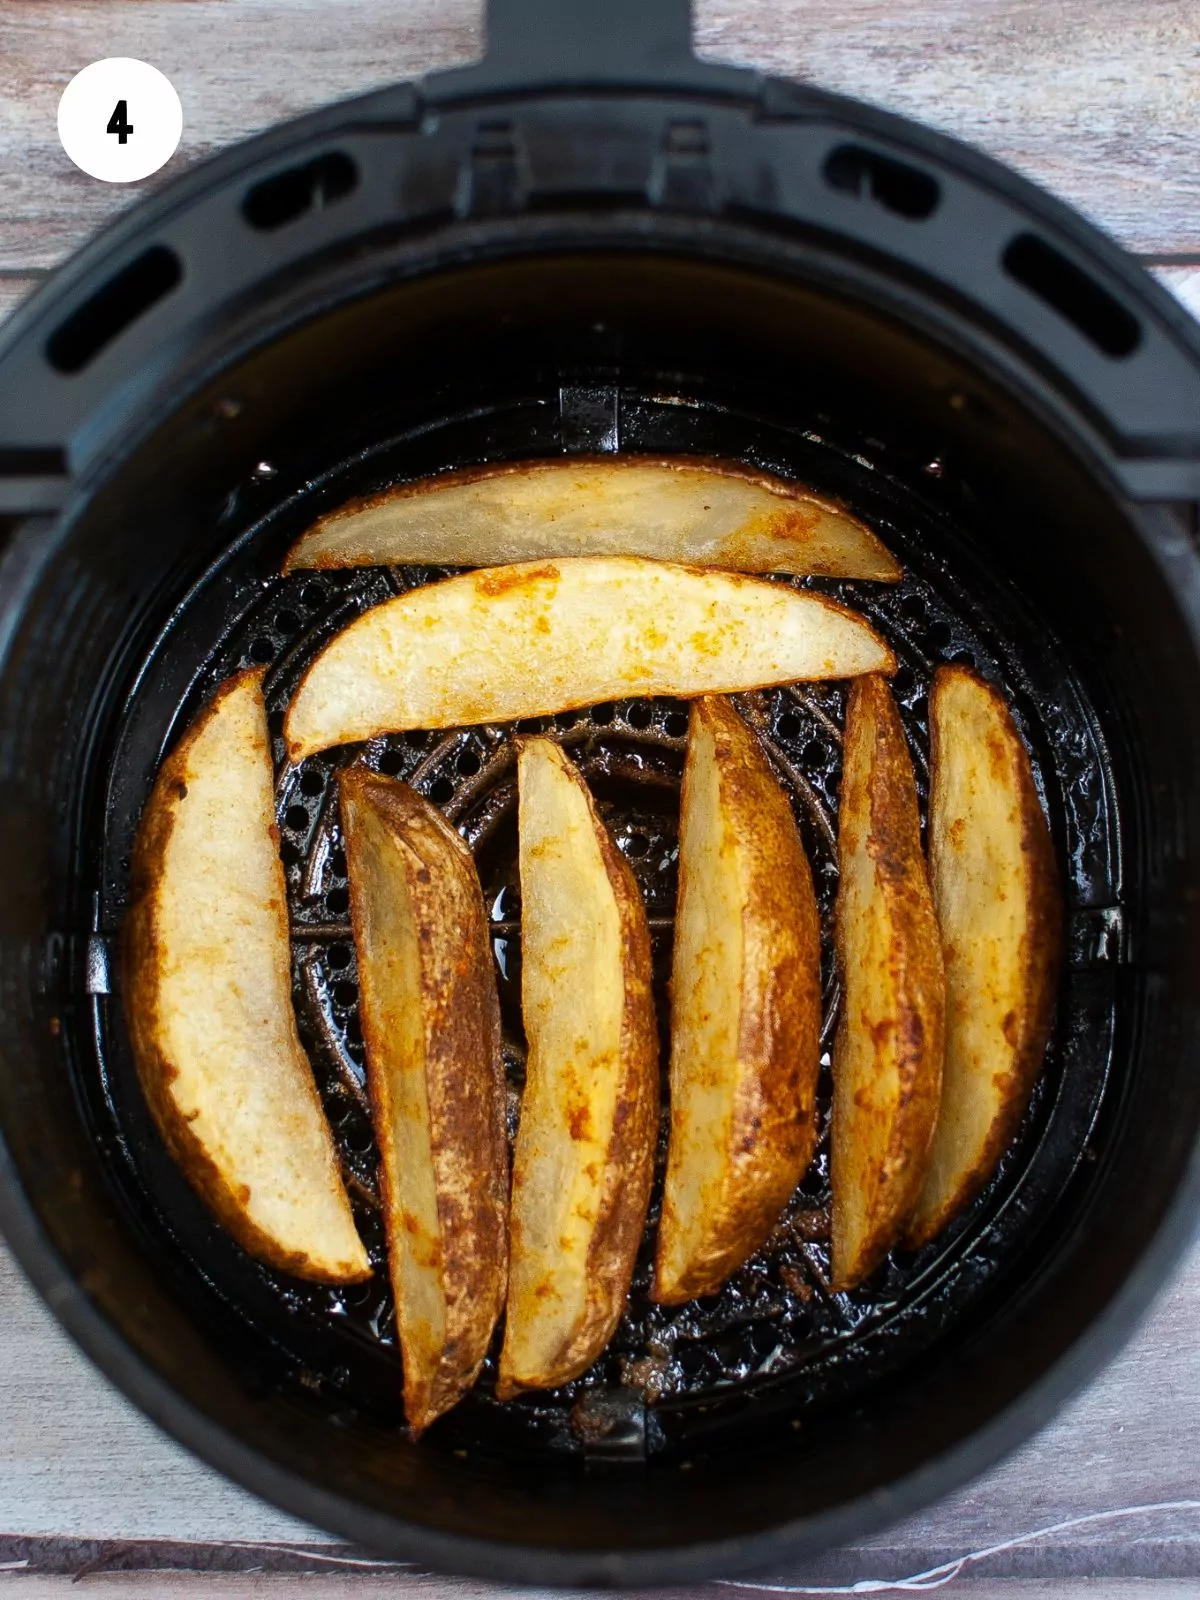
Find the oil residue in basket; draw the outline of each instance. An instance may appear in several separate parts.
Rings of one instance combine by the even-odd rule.
[[[520,1007],[520,888],[517,873],[515,741],[534,731],[561,741],[587,777],[603,817],[641,887],[650,921],[665,1075],[671,941],[676,890],[679,786],[686,744],[687,706],[672,700],[626,700],[528,723],[410,732],[324,753],[295,768],[284,765],[282,714],[299,675],[333,631],[367,606],[443,575],[439,568],[329,572],[274,579],[224,636],[196,693],[198,705],[237,666],[264,663],[278,772],[277,811],[292,921],[296,1008],[376,1275],[368,1284],[329,1290],[274,1277],[274,1300],[298,1332],[272,1325],[270,1338],[305,1349],[304,1383],[332,1396],[330,1403],[399,1422],[399,1363],[377,1192],[345,861],[336,801],[336,771],[352,760],[405,780],[443,810],[474,851],[492,928],[509,1088],[510,1134],[515,1133],[525,1069]],[[1006,1262],[1005,1245],[987,1220],[1010,1204],[1056,1101],[1066,1052],[1100,1044],[1067,989],[1061,1034],[1015,1150],[967,1222],[917,1258],[896,1252],[867,1284],[847,1295],[829,1290],[828,1054],[819,1091],[820,1141],[810,1170],[767,1244],[714,1295],[681,1307],[657,1307],[649,1299],[650,1262],[665,1160],[665,1115],[652,1205],[629,1304],[608,1349],[591,1370],[572,1384],[500,1405],[491,1397],[494,1352],[476,1389],[429,1436],[453,1446],[631,1455],[685,1441],[728,1409],[785,1387],[801,1408],[860,1392],[908,1352],[924,1349]],[[1064,677],[1049,654],[1038,684],[1025,662],[1051,644],[1006,620],[997,589],[964,585],[928,517],[903,485],[856,468],[880,531],[905,562],[906,578],[897,586],[780,579],[830,592],[864,613],[892,644],[899,660],[893,686],[912,749],[924,819],[927,796],[926,698],[933,669],[941,659],[967,660],[1004,686],[1026,734],[1072,890],[1085,906],[1108,858],[1103,763],[1086,706],[1060,690]],[[789,686],[735,697],[791,800],[810,859],[823,926],[823,1041],[827,1053],[840,1003],[830,927],[837,882],[836,835],[844,693],[837,684]]]

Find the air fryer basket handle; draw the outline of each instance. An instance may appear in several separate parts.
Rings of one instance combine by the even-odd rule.
[[[546,85],[641,84],[724,93],[752,93],[757,81],[755,73],[697,61],[691,49],[691,0],[487,0],[485,58],[475,65],[433,75],[426,83],[434,99]]]
[[[486,11],[487,60],[492,64],[525,69],[541,60],[563,72],[588,70],[604,76],[619,76],[633,57],[671,71],[691,58],[691,17],[689,0],[553,0],[488,0]]]

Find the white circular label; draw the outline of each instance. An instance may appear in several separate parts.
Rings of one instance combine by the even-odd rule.
[[[178,147],[183,125],[182,105],[170,79],[150,64],[131,58],[111,58],[94,62],[75,75],[62,94],[58,109],[58,133],[69,159],[90,176],[111,183],[134,182],[151,175],[166,163]]]

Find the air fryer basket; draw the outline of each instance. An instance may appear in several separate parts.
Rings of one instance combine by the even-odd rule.
[[[653,1581],[747,1565],[863,1532],[961,1481],[1029,1432],[1114,1347],[1188,1234],[1195,1192],[1200,701],[1194,504],[1200,489],[1200,355],[1180,313],[1116,250],[1029,186],[944,140],[847,102],[689,60],[683,9],[667,3],[633,19],[618,56],[568,8],[507,0],[485,64],[334,109],[209,164],[101,240],[23,313],[0,352],[0,499],[13,524],[0,607],[0,799],[7,850],[0,899],[0,1218],[26,1268],[88,1351],[146,1410],[217,1465],[297,1513],[396,1554],[519,1581]],[[967,660],[1005,687],[1031,750],[1066,884],[1068,948],[1054,1039],[1035,1101],[998,1176],[965,1218],[919,1255],[897,1252],[860,1292],[828,1291],[826,1147],[771,1241],[716,1297],[674,1310],[649,1306],[642,1263],[628,1314],[596,1369],[562,1390],[498,1405],[490,1376],[417,1446],[404,1435],[386,1274],[354,1290],[310,1287],[251,1263],[209,1218],[161,1149],[139,1094],[121,1014],[117,952],[133,833],[160,759],[224,675],[263,662],[274,729],[303,664],[356,610],[435,574],[420,568],[277,576],[287,544],[323,510],[393,483],[465,465],[613,451],[740,459],[838,496],[876,528],[906,567],[900,586],[822,583],[876,620],[901,658],[896,687],[924,791],[926,689],[939,660]],[[475,850],[494,926],[514,1116],[522,1077],[512,726],[382,738],[278,769],[278,815],[292,912],[296,1006],[371,1252],[383,1264],[333,772],[355,760],[404,777],[446,810]],[[661,988],[668,960],[685,707],[632,700],[546,721],[579,761],[646,893]],[[832,899],[842,697],[839,686],[801,686],[739,697],[800,817],[827,923]],[[837,978],[826,950],[826,1032],[836,1019]]]

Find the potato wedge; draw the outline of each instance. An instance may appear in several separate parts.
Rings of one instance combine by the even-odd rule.
[[[332,1140],[294,1018],[285,877],[278,853],[271,748],[259,670],[241,673],[225,683],[163,764],[140,823],[131,869],[131,903],[123,932],[122,968],[126,1018],[141,1084],[162,1138],[193,1187],[246,1252],[271,1265],[322,1283],[355,1282],[371,1276],[371,1263],[356,1231]]]
[[[837,678],[894,667],[890,649],[861,618],[825,597],[763,580],[627,558],[580,558],[558,562],[480,570],[415,590],[371,608],[331,640],[303,675],[287,714],[285,736],[292,761],[330,746],[412,728],[433,728],[544,715],[631,694],[681,696],[802,679]]]
[[[405,1413],[416,1434],[457,1402],[476,1379],[504,1302],[507,1273],[508,1158],[498,1002],[487,918],[472,856],[455,831],[434,807],[405,784],[358,767],[342,771],[339,787],[359,977],[360,1008],[404,1379]]]
[[[519,756],[519,853],[522,906],[522,1002],[528,1049],[526,1081],[514,1157],[509,1298],[497,1393],[503,1399],[524,1389],[556,1386],[582,1373],[604,1349],[624,1308],[648,1206],[658,1121],[657,1031],[652,998],[650,942],[644,907],[634,877],[606,831],[581,776],[556,743],[538,738],[523,743]]]
[[[811,1160],[816,1134],[815,1102],[821,1017],[819,921],[811,873],[789,804],[755,736],[727,700],[713,696],[693,704],[682,795],[679,887],[672,982],[671,1117],[668,1169],[657,1249],[654,1297],[669,1305],[712,1292],[763,1243]]]
[[[928,1173],[907,1233],[912,1246],[928,1242],[973,1199],[991,1175],[1018,1125],[1041,1067],[1052,1021],[1061,959],[1062,909],[1054,852],[1025,749],[1002,695],[968,669],[955,665],[939,668],[931,693],[932,792],[930,810],[930,871],[945,960],[947,993],[945,1067],[939,1116]]]
[[[466,470],[403,485],[348,505],[320,519],[289,551],[283,571],[379,564],[427,563],[474,567],[557,557],[627,555],[736,570],[896,581],[902,575],[898,563],[869,529],[840,506],[795,484],[734,464],[692,458],[658,459],[618,456],[519,463]]]
[[[850,690],[846,718],[839,820],[839,889],[835,934],[844,987],[844,1008],[833,1055],[832,1180],[832,1277],[835,1288],[851,1288],[868,1276],[897,1241],[914,1206],[926,1173],[941,1087],[944,1040],[945,981],[939,936],[921,844],[916,787],[903,727],[886,682],[874,675],[856,680]]]

